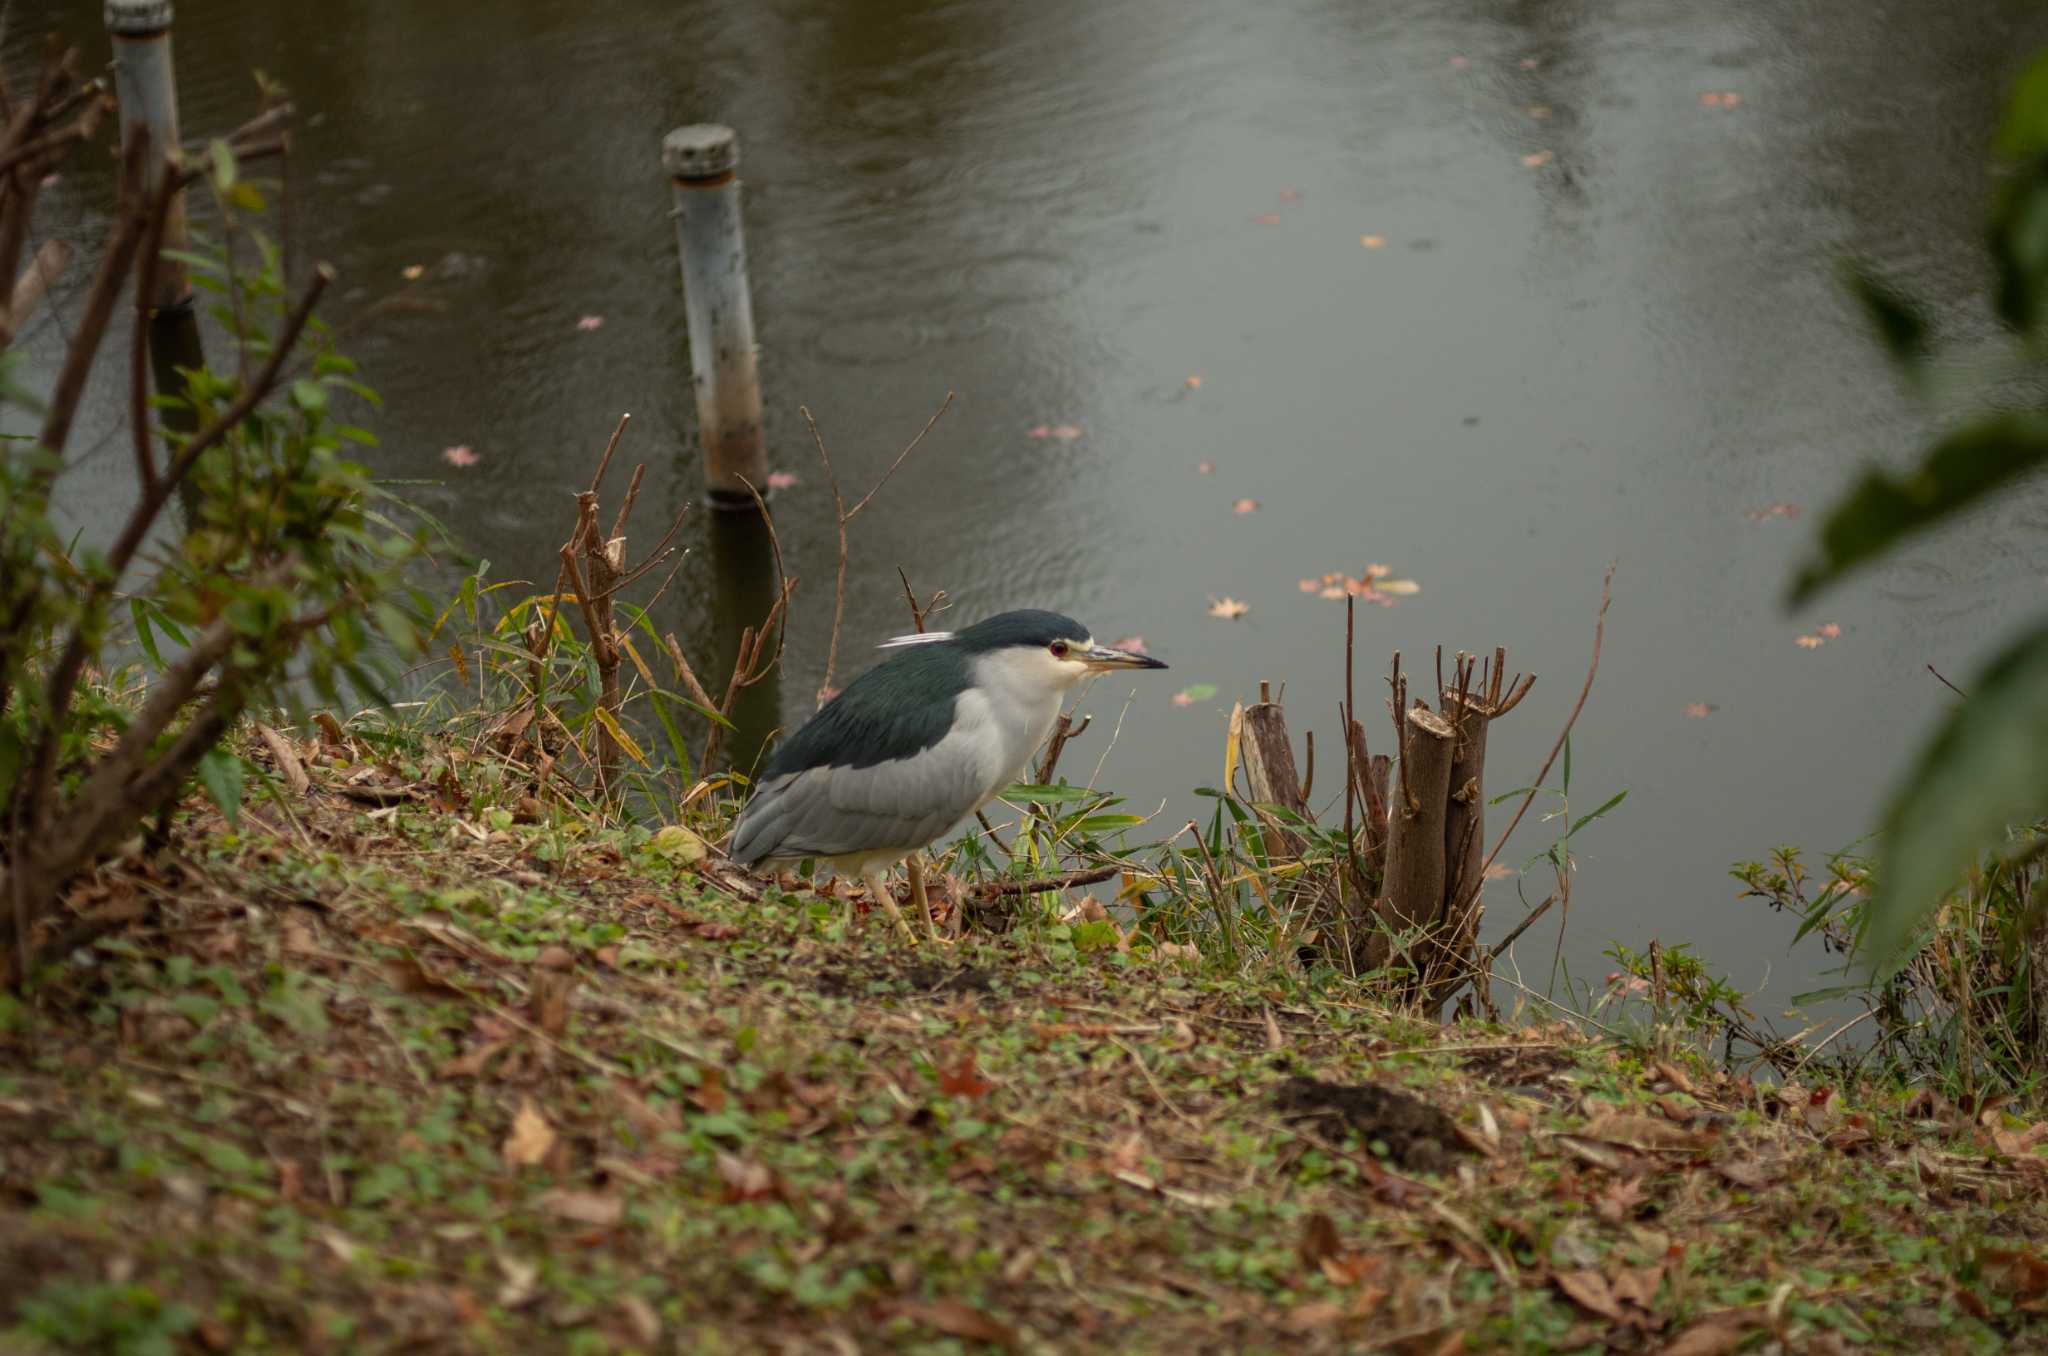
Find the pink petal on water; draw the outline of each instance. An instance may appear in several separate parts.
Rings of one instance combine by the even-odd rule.
[[[771,471],[767,478],[767,484],[768,488],[777,490],[790,488],[799,483],[799,478],[796,474],[784,471]]]
[[[1255,224],[1266,225],[1280,224],[1283,219],[1279,213],[1269,212],[1257,215],[1253,219]]]
[[[1027,432],[1025,436],[1036,439],[1043,439],[1051,436],[1051,429],[1049,425],[1042,424],[1031,427]]]
[[[580,317],[576,323],[576,328],[580,331],[589,332],[601,328],[604,323],[604,317],[596,314],[587,314]]]
[[[477,464],[481,458],[467,445],[459,445],[445,448],[441,455],[445,462],[458,467],[468,467]]]
[[[1070,424],[1064,424],[1053,427],[1050,431],[1050,436],[1055,439],[1065,441],[1075,440],[1082,436],[1082,430],[1077,426]]]

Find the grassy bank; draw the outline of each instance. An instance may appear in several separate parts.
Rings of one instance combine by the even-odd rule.
[[[482,768],[428,751],[340,747],[314,759],[311,792],[252,798],[233,829],[208,804],[187,805],[162,851],[107,869],[69,904],[109,928],[0,1020],[0,1328],[9,1350],[1115,1350],[1119,1351],[1396,1350],[1987,1350],[2036,1341],[2048,1286],[2039,1129],[2004,1114],[1809,1086],[1763,1091],[1687,1060],[1604,1046],[1564,1026],[1434,1026],[1343,999],[1054,923],[911,950],[876,924],[844,937],[842,908],[798,891],[752,901],[717,881],[691,836],[619,829],[486,789]]]

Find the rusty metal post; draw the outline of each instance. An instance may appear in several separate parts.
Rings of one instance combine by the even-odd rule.
[[[661,156],[672,182],[694,388],[703,450],[707,502],[715,508],[752,508],[747,481],[765,493],[768,468],[756,350],[740,208],[737,137],[730,127],[703,123],[673,130],[663,140]]]
[[[174,12],[171,0],[106,0],[102,16],[111,41],[123,144],[137,125],[147,127],[149,155],[144,191],[154,195],[168,170],[168,160],[179,148],[178,114],[170,31]],[[205,361],[187,267],[173,257],[160,257],[151,307],[149,346],[155,386],[160,395],[184,396],[187,385],[179,370],[203,368]],[[170,200],[161,243],[166,254],[190,248],[182,191]],[[163,410],[164,425],[187,434],[197,429],[196,413],[185,406]]]

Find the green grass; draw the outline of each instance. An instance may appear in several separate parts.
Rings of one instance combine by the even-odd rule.
[[[521,816],[460,765],[435,796],[376,812],[332,796],[245,805],[239,833],[195,805],[158,856],[114,865],[72,900],[130,920],[0,1011],[0,1344],[27,1351],[800,1350],[1219,1352],[1382,1349],[1559,1352],[1658,1346],[1691,1331],[1698,1350],[1986,1350],[2037,1340],[2045,1160],[2010,1117],[1819,1089],[1763,1090],[1700,1067],[1592,1042],[1565,1025],[1436,1027],[1276,969],[1248,978],[1057,923],[909,949],[876,920],[846,937],[842,905],[777,885],[748,903],[636,829],[611,829],[548,806]],[[1299,1079],[1404,1091],[1449,1119],[1415,1109],[1302,1119]],[[532,990],[557,984],[566,959],[575,989],[558,1034]],[[444,764],[427,754],[388,763],[388,779],[432,788]]]

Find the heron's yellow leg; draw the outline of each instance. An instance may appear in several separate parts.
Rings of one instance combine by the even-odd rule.
[[[868,872],[864,879],[872,897],[883,905],[896,928],[906,941],[914,942],[915,938],[893,896],[885,884],[881,872]]]

